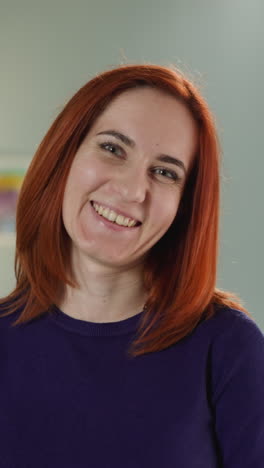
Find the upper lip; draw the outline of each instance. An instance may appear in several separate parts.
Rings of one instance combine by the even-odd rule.
[[[102,206],[106,208],[108,208],[118,214],[123,216],[134,220],[141,223],[143,222],[136,217],[130,214],[126,213],[123,211],[107,203],[96,201],[98,200],[91,200],[91,203],[95,203]]]

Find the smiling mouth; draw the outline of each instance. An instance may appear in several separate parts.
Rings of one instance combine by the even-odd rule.
[[[97,203],[93,201],[90,202],[94,210],[102,217],[111,222],[120,226],[122,226],[130,228],[136,227],[142,224],[142,223],[132,218],[127,217],[119,214],[115,212],[115,211]]]

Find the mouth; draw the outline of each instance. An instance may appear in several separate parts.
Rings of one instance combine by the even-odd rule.
[[[117,226],[124,227],[130,229],[140,226],[142,223],[136,219],[116,211],[112,209],[111,208],[96,202],[93,200],[89,202],[96,213],[107,221]]]

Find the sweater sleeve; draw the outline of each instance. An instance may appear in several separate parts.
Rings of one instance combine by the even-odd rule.
[[[215,423],[215,429],[221,455],[223,468],[264,468],[264,335],[252,319],[238,311],[233,322],[221,335],[217,337],[212,345],[212,368],[212,400]]]

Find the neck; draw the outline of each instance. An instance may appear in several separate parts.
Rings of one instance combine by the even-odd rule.
[[[147,295],[143,285],[143,265],[139,264],[124,268],[115,269],[102,265],[90,262],[81,265],[83,266],[78,265],[74,272],[74,276],[80,286],[79,289],[70,287],[67,284],[62,300],[58,306],[63,312],[75,318],[87,321],[96,322],[111,322],[123,320],[133,316],[142,311],[147,298]]]

